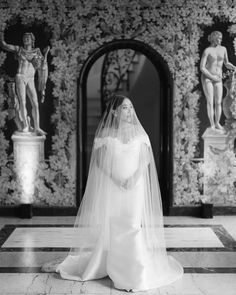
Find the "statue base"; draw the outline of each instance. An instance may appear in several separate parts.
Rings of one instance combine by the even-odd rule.
[[[16,169],[17,177],[20,187],[21,192],[21,196],[20,203],[25,205],[29,205],[33,203],[34,197],[35,185],[35,181],[36,173],[38,168],[38,164],[44,160],[44,142],[46,138],[45,135],[37,136],[33,133],[27,132],[28,133],[21,132],[17,132],[12,135],[13,144],[14,160]]]
[[[203,185],[203,189],[205,197],[210,201],[208,202],[218,206],[225,206],[232,198],[232,188],[234,180],[235,168],[234,170],[235,155],[233,151],[232,140],[233,140],[231,132],[224,133],[216,132],[210,128],[208,128],[203,135],[204,143],[204,161],[203,170],[204,176]],[[205,210],[210,210],[210,208],[205,208]],[[229,180],[231,183],[230,185]]]
[[[19,208],[19,218],[29,219],[33,217],[33,208],[32,204],[21,204]]]
[[[229,134],[226,130],[217,129],[207,128],[202,137],[204,141],[204,160],[206,160],[211,149],[214,149],[222,151],[226,149],[228,144]]]
[[[213,204],[211,203],[202,203],[201,208],[201,217],[204,218],[213,218]]]

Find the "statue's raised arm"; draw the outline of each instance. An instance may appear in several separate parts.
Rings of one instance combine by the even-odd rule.
[[[10,52],[17,52],[19,50],[19,46],[10,44],[7,44],[4,39],[4,32],[2,31],[0,31],[0,44],[1,48]]]

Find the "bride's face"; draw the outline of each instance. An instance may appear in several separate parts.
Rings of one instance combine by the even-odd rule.
[[[119,117],[120,121],[126,122],[128,123],[132,123],[133,115],[134,109],[133,111],[133,106],[131,102],[128,98],[125,98],[120,107],[118,113],[119,113]]]

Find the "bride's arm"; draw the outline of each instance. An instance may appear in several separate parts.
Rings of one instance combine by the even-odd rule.
[[[106,146],[104,146],[104,145],[94,151],[96,152],[95,159],[96,157],[96,164],[99,169],[107,176],[118,186],[122,186],[122,181],[118,179],[115,178],[113,174],[112,176],[111,165],[108,170],[108,166],[104,162],[108,160],[106,158],[105,160]]]
[[[138,168],[130,178],[125,181],[124,187],[127,189],[131,189],[137,182],[137,181],[142,174],[147,171],[150,161],[149,149],[147,145],[143,143],[141,147],[141,150],[139,160],[139,164]]]

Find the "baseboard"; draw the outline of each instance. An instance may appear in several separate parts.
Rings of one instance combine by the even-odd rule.
[[[33,212],[33,216],[76,216],[78,209],[77,207],[64,207],[60,206],[46,207],[42,207],[36,206],[32,208]],[[11,216],[18,217],[19,215],[19,206],[0,206],[0,216]]]
[[[201,206],[171,206],[169,210],[169,216],[194,216],[198,217],[201,216]],[[236,206],[213,206],[213,215],[236,215]]]
[[[36,206],[34,207],[33,208],[33,216],[76,216],[78,209],[77,207],[61,207],[63,206],[43,207]],[[201,206],[173,206],[171,207],[170,207],[168,216],[194,216],[198,217],[201,216]],[[214,206],[213,209],[213,215],[236,215],[236,206]],[[0,206],[0,216],[7,216],[18,217],[19,215],[19,206]]]

